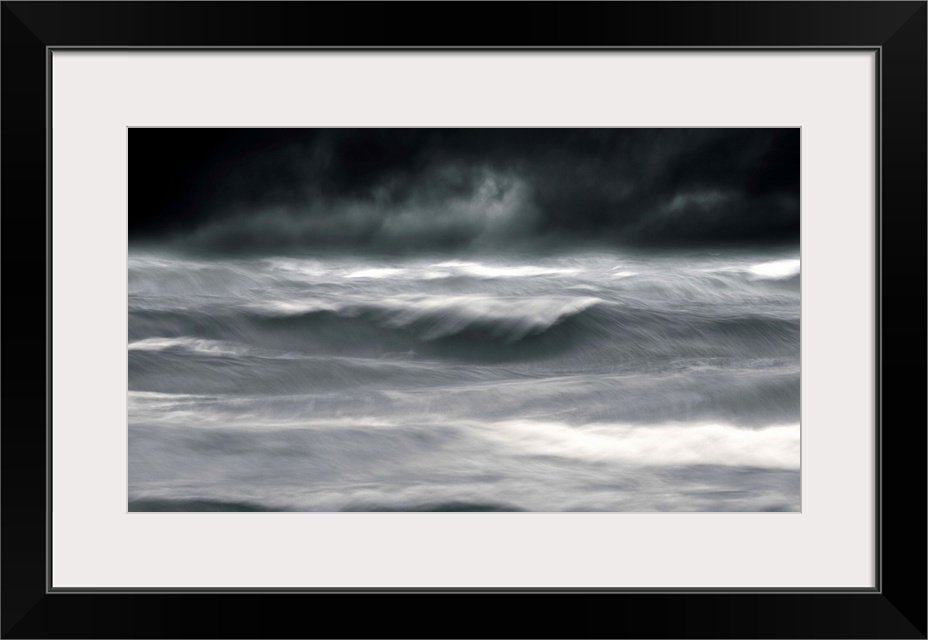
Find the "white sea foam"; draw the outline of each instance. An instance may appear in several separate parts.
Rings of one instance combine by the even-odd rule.
[[[800,260],[796,259],[787,259],[762,263],[749,268],[749,272],[755,277],[763,279],[786,279],[800,274]]]
[[[380,279],[394,277],[402,274],[406,272],[406,269],[396,268],[371,268],[351,272],[345,275],[348,278],[363,278]]]
[[[414,443],[416,433],[443,431],[469,451],[486,451],[507,458],[543,458],[572,460],[579,464],[605,465],[603,469],[637,467],[676,467],[698,465],[795,470],[800,469],[800,424],[776,424],[755,428],[712,422],[649,424],[611,423],[574,424],[525,418],[496,421],[476,421],[434,412],[414,418],[401,414],[384,415],[316,416],[306,398],[281,396],[270,402],[265,398],[153,393],[130,391],[129,409],[135,423],[242,431],[267,430],[306,430],[344,433],[346,429],[361,430],[391,440],[395,446]],[[346,437],[342,454],[350,458],[353,454],[351,437]]]
[[[716,423],[694,423],[655,425],[601,424],[574,426],[562,423],[525,420],[512,420],[485,426],[486,437],[499,446],[504,446],[527,455],[546,455],[595,461],[664,466],[705,464],[788,469],[800,469],[800,428],[798,424],[774,425],[762,428],[748,428]]]
[[[459,272],[478,277],[487,278],[528,277],[550,275],[571,275],[579,273],[579,269],[529,266],[512,266],[488,265],[476,262],[467,262],[453,260],[430,265],[435,268],[453,269]]]

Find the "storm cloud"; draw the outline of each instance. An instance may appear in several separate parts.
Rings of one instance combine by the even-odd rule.
[[[162,243],[221,252],[294,252],[332,249],[417,251],[519,247],[650,246],[749,246],[799,244],[799,129],[232,129],[157,129],[131,128],[129,234],[133,243]]]

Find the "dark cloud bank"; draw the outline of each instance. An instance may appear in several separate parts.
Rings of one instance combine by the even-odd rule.
[[[131,129],[129,233],[132,243],[167,243],[181,247],[222,252],[396,251],[624,246],[663,247],[797,245],[799,241],[799,129]]]

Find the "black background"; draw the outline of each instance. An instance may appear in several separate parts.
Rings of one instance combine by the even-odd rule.
[[[926,6],[925,2],[815,2],[454,4],[164,3],[2,3],[2,92],[3,335],[8,354],[4,362],[2,452],[2,637],[488,637],[742,637],[924,638],[926,633],[925,333],[926,319]],[[47,593],[46,429],[48,362],[40,354],[47,338],[49,272],[46,206],[46,46],[105,46],[307,45],[318,46],[806,46],[881,46],[881,211],[879,297],[889,331],[882,332],[880,390],[880,542],[879,589],[870,593],[437,594]]]

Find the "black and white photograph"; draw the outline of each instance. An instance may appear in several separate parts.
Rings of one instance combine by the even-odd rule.
[[[128,507],[130,511],[403,512],[800,512],[800,128],[130,128],[128,138]]]
[[[47,2],[9,0],[3,4],[4,188],[6,331],[13,346],[45,344],[41,357],[11,357],[3,400],[17,415],[0,430],[4,453],[2,638],[279,637],[364,637],[436,635],[436,618],[459,636],[523,636],[677,638],[926,638],[925,485],[911,478],[925,473],[924,401],[909,389],[925,326],[927,1],[849,2],[536,3],[529,11],[469,11],[443,4]],[[357,595],[365,615],[347,615],[327,603]],[[251,615],[222,615],[232,601]]]

